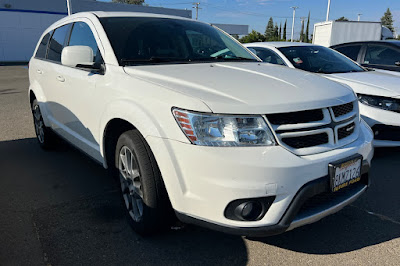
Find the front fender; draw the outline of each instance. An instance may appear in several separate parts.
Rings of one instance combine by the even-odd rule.
[[[142,135],[145,139],[150,136],[162,138],[172,138],[178,141],[189,143],[188,139],[184,135],[177,124],[172,114],[170,107],[166,106],[160,106],[158,110],[146,107],[137,102],[125,99],[121,100],[117,100],[112,102],[107,105],[100,120],[99,130],[100,128],[99,136],[100,150],[104,159],[105,157],[105,146],[104,142],[107,125],[114,119],[120,119],[126,121],[134,126]]]

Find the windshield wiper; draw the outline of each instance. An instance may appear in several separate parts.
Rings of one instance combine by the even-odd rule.
[[[259,61],[254,58],[249,58],[237,56],[230,57],[226,57],[221,55],[219,56],[211,57],[208,59],[213,59],[228,61],[253,61],[251,62],[257,61]]]
[[[123,66],[124,66],[132,64],[152,63],[156,63],[175,62],[187,62],[191,60],[182,58],[166,57],[154,57],[154,56],[147,59],[122,59],[120,60]]]

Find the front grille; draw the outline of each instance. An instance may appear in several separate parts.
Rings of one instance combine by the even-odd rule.
[[[317,109],[315,110],[311,110],[296,112],[285,113],[273,114],[268,115],[267,117],[270,123],[275,125],[290,124],[308,123],[309,122],[319,121],[323,119],[323,113],[321,109]]]
[[[308,110],[296,112],[272,114],[267,114],[266,117],[275,133],[279,143],[290,150],[294,153],[300,155],[305,155],[327,151],[352,142],[357,139],[359,129],[358,112],[357,106],[352,102],[341,105],[317,109]]]
[[[339,117],[347,114],[353,111],[354,107],[354,106],[353,102],[352,102],[342,105],[332,107],[332,111],[334,112],[335,117]]]
[[[289,146],[295,148],[295,149],[306,148],[314,146],[318,146],[329,142],[329,139],[328,134],[324,133],[310,135],[294,137],[286,138],[282,138],[282,141]]]
[[[338,129],[338,139],[340,140],[349,136],[354,132],[355,128],[355,124],[354,122],[344,127]]]

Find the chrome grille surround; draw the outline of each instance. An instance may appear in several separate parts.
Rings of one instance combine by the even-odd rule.
[[[346,145],[356,140],[359,135],[360,121],[358,104],[357,100],[352,102],[336,106],[332,106],[320,109],[323,114],[323,118],[317,121],[313,121],[305,123],[289,124],[273,124],[268,119],[268,115],[264,115],[272,129],[279,144],[297,155],[306,155],[324,152]],[[319,138],[322,134],[326,134],[328,137],[326,143],[321,143],[321,138]],[[312,135],[315,135],[315,145],[311,145],[309,141],[314,139]],[[293,143],[297,139],[304,142],[291,145],[287,144]],[[302,147],[302,144],[308,140],[306,147]],[[345,112],[337,112],[338,109],[341,110],[345,109]],[[277,115],[285,117],[285,113],[282,113]],[[287,140],[291,138],[295,139],[292,142]],[[349,108],[350,104],[352,104],[353,108]],[[304,140],[300,139],[304,135]],[[291,112],[290,115],[293,116],[293,112]],[[299,113],[304,112],[305,111],[299,111]],[[336,112],[338,116],[334,116]],[[274,113],[274,117],[278,116]]]

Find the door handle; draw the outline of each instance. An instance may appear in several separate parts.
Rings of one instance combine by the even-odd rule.
[[[65,80],[65,78],[64,77],[59,75],[58,77],[57,75],[57,80],[61,82],[64,82]]]
[[[43,74],[43,72],[39,69],[37,69],[37,73],[39,74]]]
[[[394,63],[396,64],[394,65],[400,66],[400,61],[398,61]]]

